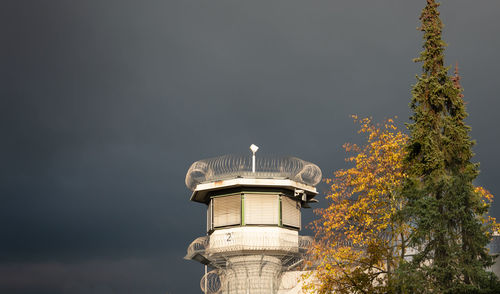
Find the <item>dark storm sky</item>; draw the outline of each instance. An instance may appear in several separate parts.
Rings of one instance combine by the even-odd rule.
[[[377,120],[398,115],[400,125],[408,121],[410,90],[421,67],[411,61],[421,51],[421,34],[417,30],[419,13],[426,0],[276,1],[201,1],[181,0],[149,1],[4,1],[0,8],[0,165],[0,293],[72,294],[105,293],[199,293],[199,283],[203,270],[202,265],[182,260],[187,246],[195,238],[204,234],[204,206],[189,202],[190,191],[184,185],[185,172],[194,160],[229,153],[246,153],[251,142],[260,145],[259,153],[294,155],[318,164],[326,177],[336,169],[346,167],[341,146],[346,141],[360,141],[349,115],[372,116]],[[498,127],[500,48],[500,2],[496,0],[445,0],[441,8],[445,29],[444,38],[450,44],[445,54],[448,65],[459,61],[473,138],[477,140],[475,161],[481,162],[481,175],[476,182],[500,196],[498,144],[500,140]],[[493,215],[500,218],[500,206],[499,202],[493,206]],[[310,221],[313,216],[310,210],[305,213],[305,221]]]

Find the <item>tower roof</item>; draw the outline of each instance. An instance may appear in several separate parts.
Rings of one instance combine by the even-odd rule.
[[[252,172],[252,159],[250,156],[238,155],[225,155],[221,156],[197,161],[192,164],[187,172],[185,182],[187,187],[194,192],[190,200],[198,202],[205,202],[207,192],[216,190],[239,187],[268,187],[294,189],[301,189],[311,197],[317,194],[315,187],[321,180],[322,176],[320,168],[314,164],[295,157],[257,157],[255,163],[255,172]]]

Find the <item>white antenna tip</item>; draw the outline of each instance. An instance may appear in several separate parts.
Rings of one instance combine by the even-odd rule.
[[[250,147],[250,150],[254,153],[256,153],[258,151],[259,147],[254,144],[253,143]]]

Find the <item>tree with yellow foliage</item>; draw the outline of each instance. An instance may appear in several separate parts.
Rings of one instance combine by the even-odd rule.
[[[309,264],[317,269],[309,274],[305,289],[317,293],[387,293],[391,287],[391,279],[394,270],[406,253],[405,243],[407,239],[408,228],[396,218],[403,205],[399,190],[404,177],[402,166],[404,155],[404,148],[408,137],[397,129],[393,120],[389,119],[380,125],[373,124],[370,118],[359,119],[353,117],[360,125],[359,133],[367,135],[367,145],[344,144],[344,150],[355,154],[345,160],[355,166],[349,169],[336,171],[333,178],[326,180],[331,189],[326,198],[331,202],[327,208],[315,210],[319,217],[312,225],[316,235],[316,240],[311,250]]]
[[[313,270],[304,276],[304,290],[315,293],[401,293],[401,274],[405,269],[400,265],[408,263],[416,252],[413,248],[409,248],[408,244],[411,234],[415,234],[415,227],[403,222],[401,213],[407,204],[401,192],[406,175],[403,168],[408,136],[398,130],[393,120],[389,119],[382,124],[373,124],[370,118],[359,119],[353,115],[354,120],[360,124],[359,133],[366,135],[367,142],[361,146],[347,143],[343,146],[346,151],[353,154],[345,159],[354,167],[336,171],[332,179],[325,179],[330,186],[330,191],[326,197],[330,204],[327,208],[314,210],[319,217],[311,224],[315,234],[315,241],[310,251],[308,265]],[[482,215],[478,216],[490,232],[500,232],[500,228],[493,217],[487,216],[487,210],[493,198],[492,194],[482,187],[475,187],[475,192],[481,197],[484,210]]]

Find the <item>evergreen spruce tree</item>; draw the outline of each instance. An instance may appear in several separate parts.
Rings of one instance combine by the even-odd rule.
[[[472,183],[478,174],[478,165],[471,162],[473,141],[469,137],[470,128],[463,122],[467,115],[457,71],[455,78],[448,75],[449,68],[444,66],[444,49],[446,45],[442,39],[442,25],[438,10],[439,3],[434,0],[428,0],[420,16],[421,24],[420,30],[424,33],[424,50],[416,60],[423,63],[422,67],[423,71],[413,88],[410,106],[414,112],[409,125],[410,136],[405,163],[408,178],[403,188],[403,195],[408,199],[403,215],[412,227],[410,245],[415,251],[412,261],[402,263],[398,271],[399,281],[395,292],[404,293],[494,293],[495,289],[499,290],[497,279],[485,269],[492,264],[492,258],[488,254],[486,247],[489,241],[488,226],[483,224],[482,219],[487,212],[488,207],[482,200]]]

